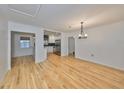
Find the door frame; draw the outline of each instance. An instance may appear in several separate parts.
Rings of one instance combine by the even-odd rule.
[[[70,53],[69,52],[69,38],[73,38],[74,40],[74,54],[73,52],[75,58],[75,38],[73,36],[69,36],[68,39],[68,57]]]

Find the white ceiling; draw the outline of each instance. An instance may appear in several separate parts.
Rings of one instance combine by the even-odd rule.
[[[9,20],[26,24],[29,24],[38,26],[42,26],[42,27],[54,30],[61,31],[69,32],[70,31],[76,31],[80,29],[80,22],[83,21],[85,22],[84,26],[87,28],[95,27],[98,26],[102,25],[109,24],[123,20],[124,20],[124,5],[108,5],[110,4],[104,5],[98,5],[88,4],[90,5],[84,4],[45,4],[39,5],[33,4],[29,5],[25,4],[11,4],[13,5],[8,5],[9,10],[8,13]]]

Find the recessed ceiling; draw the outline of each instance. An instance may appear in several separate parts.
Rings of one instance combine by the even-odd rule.
[[[14,4],[13,5],[9,5],[9,9],[8,14],[9,20],[26,24],[34,25],[38,26],[42,26],[42,27],[54,30],[61,31],[69,32],[70,31],[78,31],[80,28],[80,22],[83,21],[84,21],[84,27],[86,28],[90,28],[112,23],[124,20],[124,14],[123,9],[124,11],[124,5],[115,5],[106,4],[108,5],[102,4],[96,4],[98,5],[92,4],[41,4],[43,5],[35,4],[28,5],[22,4],[23,5],[17,4],[18,5]],[[22,14],[18,12],[14,12],[12,9],[22,12]],[[40,9],[39,6],[42,6]],[[28,16],[31,15],[33,16]],[[27,14],[29,15],[26,15]]]
[[[35,4],[36,5],[32,4],[34,5],[30,4],[12,4],[7,6],[10,8],[8,9],[14,12],[18,13],[29,16],[35,17],[39,11],[41,5]]]

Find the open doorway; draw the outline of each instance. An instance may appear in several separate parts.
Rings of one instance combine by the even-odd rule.
[[[44,46],[47,51],[47,54],[53,53],[54,54],[61,56],[61,33],[48,31],[45,30],[44,33]]]
[[[24,59],[22,58],[31,58],[32,62],[36,62],[34,61],[35,59],[35,34],[31,33],[27,33],[21,32],[11,31],[11,67],[13,67],[14,62],[13,64],[14,59],[18,60],[16,59],[21,59],[21,57],[24,62]]]
[[[74,37],[68,37],[68,55],[74,57],[75,57],[75,41]]]

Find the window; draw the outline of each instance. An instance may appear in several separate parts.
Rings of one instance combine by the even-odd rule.
[[[20,47],[23,48],[29,48],[30,46],[30,37],[20,37]]]

